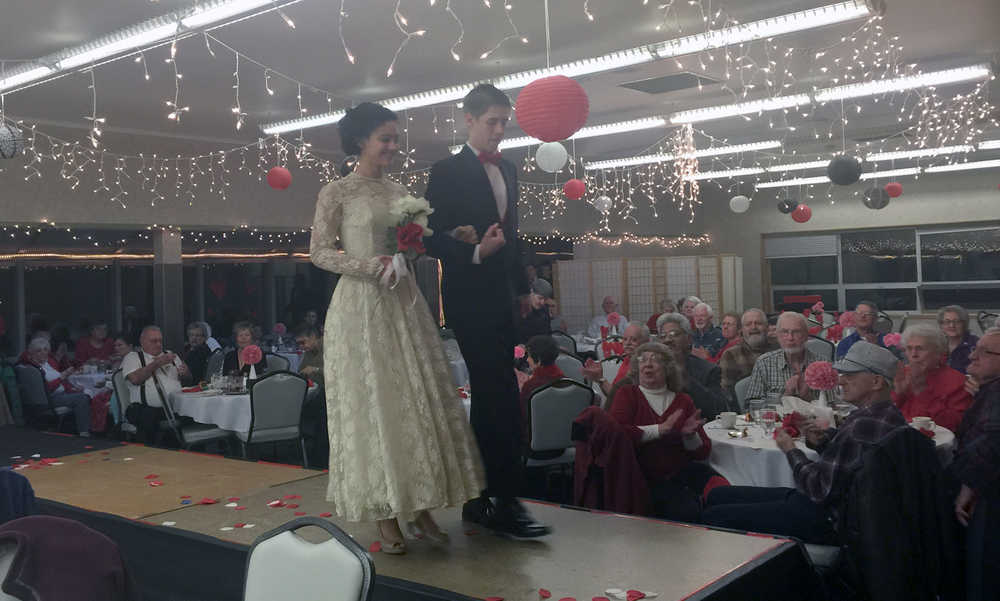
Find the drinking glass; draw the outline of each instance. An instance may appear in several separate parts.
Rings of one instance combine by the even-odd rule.
[[[751,399],[749,402],[749,406],[752,417],[755,423],[760,423],[762,410],[764,409],[766,403],[765,399]]]
[[[777,419],[777,412],[770,408],[764,409],[761,414],[761,423],[766,434],[771,434],[774,430]]]

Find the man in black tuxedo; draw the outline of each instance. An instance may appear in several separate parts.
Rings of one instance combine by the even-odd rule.
[[[517,212],[518,190],[516,167],[499,155],[498,148],[511,114],[511,103],[505,94],[490,84],[480,84],[465,97],[463,105],[468,132],[468,142],[458,154],[433,165],[425,195],[434,210],[429,223],[435,234],[426,240],[429,254],[440,259],[443,265],[442,293],[447,324],[455,333],[469,371],[472,396],[471,419],[486,470],[488,488],[481,497],[465,504],[462,518],[521,539],[547,535],[551,529],[536,522],[516,499],[521,480],[521,419],[517,384],[513,369],[513,349],[515,341],[514,310],[527,311],[529,288],[521,263],[517,242]]]

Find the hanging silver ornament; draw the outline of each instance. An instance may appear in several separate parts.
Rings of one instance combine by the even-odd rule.
[[[12,125],[5,123],[0,123],[0,158],[5,159],[11,159],[22,153],[24,149],[24,139],[20,129]]]
[[[890,196],[884,187],[877,186],[867,189],[864,195],[863,204],[870,209],[875,210],[879,210],[884,208],[890,203]]]
[[[607,213],[611,210],[613,203],[612,199],[606,195],[601,195],[594,199],[593,203],[593,207],[603,214]]]

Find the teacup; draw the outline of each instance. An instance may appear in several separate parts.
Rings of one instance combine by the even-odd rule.
[[[912,426],[922,430],[933,430],[935,426],[934,421],[930,417],[922,416],[916,416],[911,419],[911,424]]]
[[[737,413],[733,412],[721,412],[718,416],[719,421],[721,426],[726,429],[730,429],[734,427],[736,423],[737,417]]]

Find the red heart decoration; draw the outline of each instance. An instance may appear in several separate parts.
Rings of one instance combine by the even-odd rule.
[[[296,511],[298,512],[294,512],[294,515],[297,516],[302,516],[306,515],[306,512]]]
[[[246,526],[246,524],[244,523],[237,523],[232,527],[237,528],[242,528]]]
[[[227,500],[230,502],[235,502],[240,500],[240,498],[238,497],[229,497]]]
[[[192,497],[189,495],[183,495],[178,498],[184,499],[188,499]]]
[[[328,512],[325,512],[318,515],[321,517],[327,518],[332,517],[332,513]]]
[[[207,497],[200,500],[198,504],[208,505],[217,503],[217,499],[207,498]]]
[[[145,476],[145,479],[150,480],[154,480],[158,478],[158,475],[154,474],[149,474]]]
[[[544,599],[550,598],[551,596],[551,592],[546,589],[542,588],[537,592],[539,592],[539,596]]]
[[[290,494],[285,496],[284,495],[283,499],[287,500],[302,499],[301,495],[294,494]]]
[[[294,509],[299,507],[299,505],[297,504],[291,503],[284,505],[288,508],[290,508]]]
[[[637,601],[646,597],[645,593],[641,591],[635,590],[627,590],[627,601]]]
[[[154,487],[158,487],[163,485],[163,483],[159,481],[155,481],[155,480],[149,482],[149,486]]]
[[[238,506],[233,509],[237,510],[245,510],[248,508],[245,506]]]
[[[576,601],[576,599],[572,597],[565,597],[561,599],[559,600],[561,601]]]
[[[381,551],[382,549],[382,545],[380,541],[374,541],[369,547],[369,552],[372,553],[376,553]]]
[[[594,597],[593,596],[592,601],[609,601],[611,600],[606,597],[600,596],[602,597]]]

